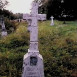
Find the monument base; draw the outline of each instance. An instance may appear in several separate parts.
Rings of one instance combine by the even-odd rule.
[[[51,26],[55,25],[53,24],[55,23],[51,23]]]
[[[3,36],[7,36],[7,32],[6,31],[2,31],[1,34]]]
[[[41,55],[40,56],[39,52],[28,52],[28,53],[24,55],[23,68],[23,72],[22,77],[44,77],[44,72],[43,63],[43,59]]]

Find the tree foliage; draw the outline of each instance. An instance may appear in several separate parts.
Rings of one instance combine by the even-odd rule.
[[[0,9],[3,9],[8,3],[8,1],[6,0],[4,1],[0,0]]]
[[[63,20],[64,19],[64,15],[66,15],[66,19],[68,20],[72,20],[77,19],[77,13],[76,0],[72,1],[74,0],[63,0],[63,3],[62,0],[42,0],[44,1],[44,5],[42,5],[40,9],[42,12],[47,14],[47,18],[50,19],[51,14],[52,15],[57,19],[59,19]]]

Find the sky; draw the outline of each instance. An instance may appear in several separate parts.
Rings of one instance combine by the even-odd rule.
[[[9,10],[14,13],[30,13],[31,5],[31,4],[33,0],[7,0],[9,3],[6,7],[7,10]]]

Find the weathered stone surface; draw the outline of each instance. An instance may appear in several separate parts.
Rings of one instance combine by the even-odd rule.
[[[23,72],[22,77],[44,77],[44,73],[43,64],[43,60],[42,56],[38,53],[29,53],[31,54],[27,53],[28,54],[24,55],[23,69]]]

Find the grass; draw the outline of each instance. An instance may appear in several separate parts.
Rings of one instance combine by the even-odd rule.
[[[76,77],[72,75],[76,75],[77,76],[76,72],[77,68],[77,61],[76,63],[77,57],[77,22],[75,21],[66,21],[66,24],[63,24],[63,21],[61,21],[55,20],[54,23],[55,23],[54,26],[50,26],[50,22],[52,21],[48,20],[46,21],[39,21],[38,23],[39,35],[38,33],[39,37],[39,50],[42,55],[43,55],[45,68],[44,69],[45,73],[45,77],[74,77]],[[29,35],[30,35],[28,31],[27,30],[27,25],[29,25],[25,22],[20,22],[22,23],[17,23],[17,28],[15,32],[11,34],[10,33],[7,37],[3,38],[0,39],[0,69],[2,69],[0,73],[1,73],[0,76],[3,77],[21,77],[22,66],[23,58],[24,54],[26,54],[28,50],[29,46],[29,37],[30,39]]]

